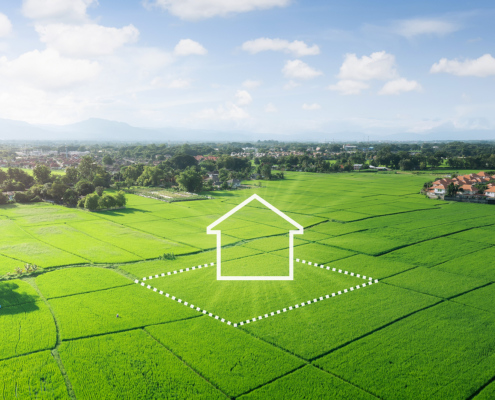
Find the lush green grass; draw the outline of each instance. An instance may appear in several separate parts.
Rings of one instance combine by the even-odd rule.
[[[491,283],[491,285],[474,290],[468,293],[462,295],[453,299],[453,301],[476,308],[484,310],[495,314],[495,285]]]
[[[89,293],[53,299],[50,301],[60,325],[60,334],[63,339],[70,339],[90,336],[98,334],[117,332],[147,325],[177,320],[197,316],[196,312],[185,306],[135,284],[131,286],[127,286]],[[119,318],[115,317],[119,313]]]
[[[248,319],[257,318],[284,308],[323,297],[363,283],[363,279],[344,274],[299,263],[294,264],[294,281],[216,281],[216,267],[201,268],[202,269],[152,280],[150,284],[167,293],[233,322],[245,321]],[[327,299],[322,302],[331,302],[335,299]],[[251,257],[241,259],[248,262]],[[266,321],[261,321],[254,324],[262,324]],[[272,319],[282,318],[278,316]]]
[[[90,267],[81,267],[79,268],[70,268],[58,270],[39,276],[36,280],[36,284],[46,298],[51,298],[68,296],[76,294],[127,285],[134,284],[132,281],[109,269]]]
[[[76,396],[82,399],[196,399],[226,399],[224,395],[206,382],[177,358],[142,330],[137,330],[74,341],[63,343],[59,351]]]
[[[371,392],[381,398],[396,398],[399,392],[401,399],[431,399],[433,393],[436,398],[449,399],[467,399],[482,385],[495,375],[495,349],[493,342],[495,335],[495,315],[469,307],[449,302],[445,302],[411,316],[350,344],[316,361],[317,365],[360,387],[365,387]]]
[[[65,383],[62,375],[56,362],[49,351],[46,351],[14,358],[0,362],[0,374],[2,377],[2,399],[20,399],[33,400],[37,399],[52,400],[60,400],[71,399],[68,395]]]
[[[255,335],[275,345],[309,360],[327,353],[413,312],[438,302],[437,298],[379,283],[366,288],[329,299],[289,312],[251,324],[241,327]]]
[[[400,274],[384,280],[383,282],[404,288],[444,298],[449,298],[474,289],[486,285],[488,281],[477,278],[462,276],[438,270],[423,267],[419,267],[404,272]]]
[[[31,285],[24,281],[15,279],[17,280],[13,280],[0,282],[0,306],[5,307],[22,304],[31,303],[41,299],[36,291]]]
[[[62,225],[54,225],[28,228],[29,232],[40,240],[67,252],[73,253],[78,256],[92,262],[103,263],[108,263],[132,261],[141,260],[142,258],[123,249],[98,240],[70,226],[64,224]]]
[[[287,373],[303,364],[301,360],[252,337],[244,332],[234,329],[207,316],[174,323],[147,327],[146,329],[152,336],[191,366],[215,385],[231,396],[238,396]]]
[[[239,398],[243,400],[257,400],[274,399],[278,400],[293,399],[305,400],[322,399],[361,400],[368,400],[375,399],[375,397],[331,375],[312,366],[306,366],[294,372]]]
[[[311,243],[303,245],[294,248],[294,258],[302,260],[310,261],[314,263],[322,264],[351,256],[356,253],[349,251],[333,247],[315,243]],[[288,257],[289,253],[288,249],[283,249],[272,253],[284,257]]]
[[[415,267],[416,266],[396,261],[390,261],[386,260],[382,257],[375,257],[361,254],[357,255],[333,262],[329,265],[330,267],[349,271],[373,277],[375,279],[379,279],[400,273]]]
[[[1,323],[0,336],[0,359],[4,359],[36,351],[54,348],[56,343],[56,330],[53,318],[48,308],[42,301],[23,304],[0,308],[0,319]]]
[[[465,276],[475,277],[488,280],[495,283],[495,269],[492,261],[495,256],[495,247],[491,247],[476,252],[458,256],[454,261],[450,260],[435,266],[434,269],[450,272]]]

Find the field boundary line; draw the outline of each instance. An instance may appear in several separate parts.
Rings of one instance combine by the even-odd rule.
[[[78,232],[87,236],[90,238],[100,242],[105,243],[111,246],[113,246],[122,250],[128,253],[135,255],[135,256],[140,258],[142,260],[137,260],[139,261],[144,260],[144,257],[132,252],[129,250],[121,247],[114,244],[95,237],[85,232],[80,230],[73,226],[74,223],[68,223],[70,224],[66,224],[74,229]]]
[[[19,228],[20,229],[35,240],[39,242],[43,243],[48,246],[55,248],[61,251],[72,255],[87,261],[89,263],[93,262],[93,261],[81,256],[52,245],[36,237],[31,233],[28,231],[27,231],[20,226],[18,226]]]
[[[494,376],[490,379],[473,393],[473,394],[466,399],[466,400],[470,400],[475,399],[478,395],[482,393],[482,391],[488,387],[491,384],[495,382],[495,376]]]
[[[150,284],[146,285],[147,281],[191,271],[216,265],[214,263],[206,264],[184,269],[177,270],[170,272],[152,275],[147,278],[145,276],[142,281],[136,279],[134,283],[153,291],[194,310],[217,320],[235,328],[239,327],[271,317],[291,311],[328,299],[344,294],[353,292],[379,282],[379,280],[359,274],[353,272],[345,271],[320,264],[304,260],[296,259],[295,262],[300,262],[303,264],[312,265],[333,272],[343,273],[346,275],[365,280],[365,282],[359,285],[341,290],[324,296],[292,305],[260,316],[234,323],[197,306],[177,297],[151,286]]]
[[[423,311],[438,305],[446,301],[442,299],[442,300],[404,315],[393,320],[385,324],[362,335],[340,345],[332,349],[310,359],[311,364],[314,365],[313,362],[330,354],[355,342],[375,333],[392,325],[415,314]]]
[[[72,297],[74,296],[87,294],[110,290],[118,288],[132,285],[132,281],[128,283],[116,286],[106,288],[98,289],[91,291],[77,293],[47,298],[48,302],[50,300],[54,300],[62,298]]]
[[[198,371],[194,368],[177,354],[176,354],[169,348],[156,338],[148,331],[143,326],[142,330],[153,340],[159,345],[161,346],[167,351],[175,357],[182,363],[197,375],[214,388],[220,392],[229,399],[232,399],[233,397],[226,394],[226,393],[213,383],[211,382]]]
[[[56,331],[56,343],[54,348],[49,350],[58,367],[61,374],[64,380],[66,387],[67,393],[70,399],[76,399],[76,397],[72,385],[68,376],[64,365],[59,355],[58,350],[62,342],[59,323],[55,313],[51,305],[40,290],[37,285],[34,277],[31,277],[24,280],[36,290],[38,294],[49,310],[52,316],[54,323]]]

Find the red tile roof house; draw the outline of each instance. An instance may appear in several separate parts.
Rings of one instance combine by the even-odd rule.
[[[484,194],[488,197],[493,198],[495,198],[495,186],[490,187],[489,189],[485,190]]]

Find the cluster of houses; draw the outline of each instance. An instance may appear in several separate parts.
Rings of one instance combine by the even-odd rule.
[[[480,172],[476,174],[468,174],[451,178],[444,178],[436,180],[426,193],[431,197],[442,197],[446,195],[450,184],[456,185],[456,196],[472,197],[473,196],[481,198],[495,198],[495,175],[491,175],[484,172]]]

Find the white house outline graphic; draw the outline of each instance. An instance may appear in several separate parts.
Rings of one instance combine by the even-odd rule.
[[[217,234],[217,280],[293,280],[294,259],[293,254],[293,250],[294,234],[303,234],[304,228],[296,222],[272,205],[256,194],[253,195],[211,224],[207,228],[207,234]],[[289,231],[289,276],[222,276],[221,271],[221,230],[211,230],[216,226],[255,199],[257,200],[280,216],[298,229]]]

